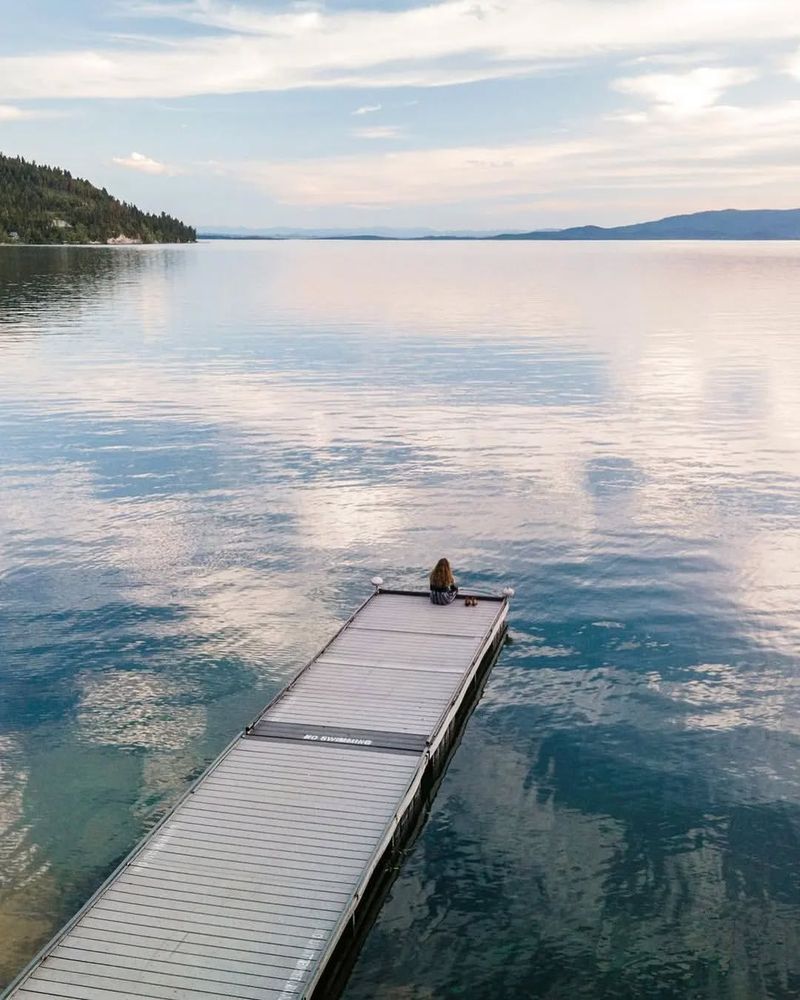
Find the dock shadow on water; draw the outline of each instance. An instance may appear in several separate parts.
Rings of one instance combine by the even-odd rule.
[[[620,1000],[787,1000],[800,994],[800,459],[799,248],[791,245],[265,244],[165,248],[3,248],[0,252],[0,960],[0,980],[9,980],[229,739],[345,619],[378,572],[396,586],[420,587],[434,557],[447,554],[461,582],[482,590],[516,586],[510,621],[514,643],[504,649],[421,831],[344,989],[345,1000],[568,996]]]

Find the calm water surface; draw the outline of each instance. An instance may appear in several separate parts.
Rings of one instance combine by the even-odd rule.
[[[345,991],[347,1000],[546,998],[644,1000],[798,998],[800,989],[800,251],[798,245],[628,245],[265,243],[129,249],[0,248],[0,980],[8,980],[227,742],[367,594],[373,573],[396,585],[419,586],[434,556],[449,554],[463,582],[485,589],[513,583],[512,633],[418,841],[411,850]]]

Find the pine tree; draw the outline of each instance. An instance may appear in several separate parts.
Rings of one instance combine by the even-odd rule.
[[[114,199],[105,188],[99,189],[85,180],[73,177],[67,171],[26,161],[20,157],[8,157],[0,154],[0,242],[11,242],[11,233],[17,233],[20,243],[43,243],[104,242],[121,234],[147,243],[164,242],[186,243],[196,241],[196,230],[164,212],[157,215],[145,213],[134,206]],[[62,228],[56,220],[62,220],[68,225]]]

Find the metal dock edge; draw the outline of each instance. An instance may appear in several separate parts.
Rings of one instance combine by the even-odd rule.
[[[0,1000],[160,998],[196,1000],[224,997],[258,1000],[331,1000],[343,987],[360,944],[395,873],[393,861],[416,830],[498,652],[506,628],[507,598],[480,597],[476,607],[466,607],[462,598],[447,607],[432,606],[426,593],[380,590],[370,597],[314,659],[304,667],[244,732],[237,737],[82,908],[5,991]]]

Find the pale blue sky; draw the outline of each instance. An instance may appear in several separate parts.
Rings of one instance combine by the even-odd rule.
[[[172,212],[197,225],[481,228],[530,228],[588,222],[610,224],[705,208],[800,207],[800,19],[796,0],[445,0],[426,5],[408,0],[302,2],[199,0],[0,0],[0,150],[63,166],[146,208]]]

